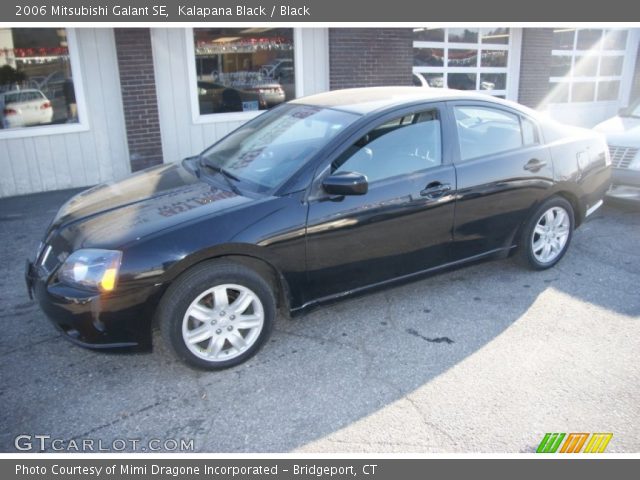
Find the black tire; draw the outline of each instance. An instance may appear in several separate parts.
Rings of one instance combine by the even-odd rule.
[[[518,252],[517,256],[520,263],[529,268],[535,270],[544,270],[552,267],[562,259],[570,245],[575,224],[574,216],[575,216],[571,203],[564,198],[559,196],[553,196],[542,203],[529,218],[523,229],[518,245]],[[534,232],[536,226],[546,212],[557,207],[563,209],[568,214],[569,225],[568,234],[566,242],[560,251],[554,258],[547,262],[543,262],[538,259],[534,251],[533,242],[538,234]]]
[[[228,260],[212,260],[194,266],[175,280],[164,295],[157,310],[158,322],[164,341],[179,359],[194,367],[209,370],[220,370],[240,364],[252,357],[264,344],[271,334],[276,315],[276,302],[272,287],[261,275],[247,267]],[[227,284],[234,284],[249,289],[261,303],[263,314],[262,328],[256,338],[247,350],[231,359],[206,360],[192,352],[187,345],[183,336],[183,322],[193,322],[184,318],[188,308],[202,293],[213,287]],[[223,344],[231,346],[225,339]]]

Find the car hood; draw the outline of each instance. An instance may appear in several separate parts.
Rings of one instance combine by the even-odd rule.
[[[607,142],[611,145],[620,146],[635,147],[640,148],[640,119],[633,117],[624,117],[616,116],[597,125],[594,130],[604,134],[607,138]]]
[[[97,247],[102,248],[117,248],[129,242],[202,216],[221,212],[255,201],[198,178],[192,170],[178,164],[166,164],[140,172],[120,181],[102,184],[76,195],[60,208],[49,231],[59,231],[72,249]]]

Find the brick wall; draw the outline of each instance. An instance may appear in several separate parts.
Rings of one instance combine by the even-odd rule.
[[[128,144],[132,171],[136,171],[155,165],[163,163],[160,131],[150,32],[148,28],[115,28],[114,32],[116,45]]]
[[[412,41],[412,30],[396,28],[331,28],[329,34],[330,89],[335,89],[356,87],[402,85],[412,85],[412,64],[413,60]]]
[[[553,29],[543,28],[524,28],[523,32],[518,99],[519,103],[535,108],[541,104],[549,91],[549,80],[551,64],[551,54],[553,38]]]

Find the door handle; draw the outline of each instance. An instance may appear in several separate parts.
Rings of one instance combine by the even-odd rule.
[[[420,191],[420,195],[427,198],[434,199],[442,197],[444,194],[452,189],[451,185],[447,183],[444,184],[440,182],[431,182],[424,189]]]
[[[535,172],[539,171],[541,169],[548,164],[547,163],[546,161],[541,161],[537,159],[531,159],[530,161],[525,164],[523,168],[528,171]]]

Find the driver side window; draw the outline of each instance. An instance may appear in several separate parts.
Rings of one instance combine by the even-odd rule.
[[[412,173],[442,164],[441,129],[439,113],[436,109],[402,116],[377,127],[365,135],[340,156],[332,165],[334,173],[355,172],[365,175],[369,183],[393,177]]]

